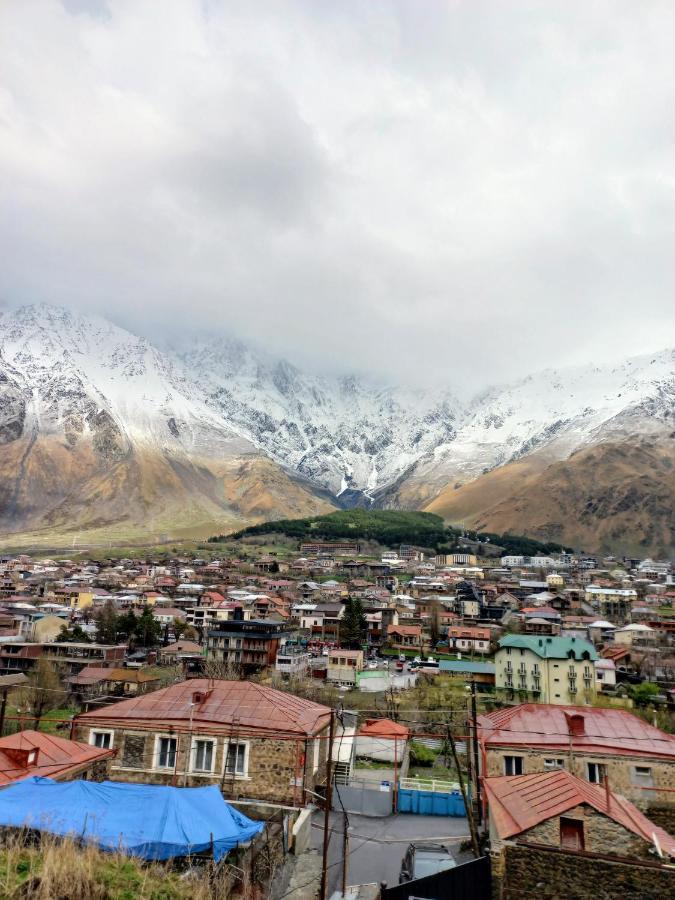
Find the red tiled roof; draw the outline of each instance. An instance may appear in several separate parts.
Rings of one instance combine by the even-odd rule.
[[[207,729],[231,731],[235,726],[239,732],[272,736],[277,734],[310,736],[321,730],[329,723],[330,711],[328,707],[281,691],[251,682],[201,679],[191,679],[163,689],[80,715],[74,720],[80,725],[114,723],[119,726],[172,727],[177,729],[200,726]],[[200,691],[205,698],[197,704],[193,704],[193,697]]]
[[[30,730],[0,738],[0,787],[33,775],[56,778],[91,762],[108,758],[114,754],[114,750],[105,750],[83,743]],[[28,764],[27,753],[36,748],[38,752],[35,764]]]
[[[478,716],[479,739],[488,749],[493,746],[513,746],[552,749],[570,749],[570,731],[567,717],[571,715],[583,717],[583,733],[571,736],[574,749],[628,756],[660,757],[675,760],[675,737],[663,732],[625,710],[540,704],[522,704]]]
[[[662,850],[670,856],[675,856],[675,839],[648,819],[632,804],[624,798],[610,791],[608,800],[605,789],[591,784],[566,771],[554,771],[521,776],[506,776],[484,779],[491,818],[502,840],[519,834],[584,803],[648,842],[654,842],[651,834],[655,833]]]
[[[394,634],[418,636],[421,635],[421,626],[415,625],[397,625],[388,627],[388,634]]]

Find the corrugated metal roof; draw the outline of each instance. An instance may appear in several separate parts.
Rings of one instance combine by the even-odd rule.
[[[389,719],[368,719],[359,730],[358,734],[364,736],[392,738],[407,738],[409,731],[406,727]]]
[[[0,738],[0,787],[33,775],[54,778],[82,765],[111,756],[114,751],[101,749],[90,745],[31,730]],[[35,764],[29,765],[22,761],[21,757],[16,751],[30,751],[35,749],[39,751]]]
[[[270,734],[310,736],[321,730],[329,723],[330,711],[329,707],[271,688],[250,682],[192,679],[169,687],[78,716],[75,721],[82,724],[112,723],[166,726],[186,726],[191,722],[194,729],[200,724],[213,727],[230,727],[236,722],[238,729]],[[198,691],[207,696],[199,703],[194,705],[193,697]]]
[[[624,798],[610,791],[608,801],[605,789],[591,784],[566,771],[555,771],[521,776],[505,776],[484,779],[491,818],[500,837],[504,839],[517,835],[545,821],[580,805],[586,804],[652,844],[652,833],[656,835],[662,850],[670,856],[675,856],[675,839],[648,819],[632,804]]]
[[[663,732],[625,710],[543,704],[523,704],[478,716],[480,741],[487,746],[517,746],[550,749],[569,749],[570,735],[567,715],[583,716],[583,733],[572,735],[573,749],[604,752],[617,755],[639,755],[675,759],[675,737]]]

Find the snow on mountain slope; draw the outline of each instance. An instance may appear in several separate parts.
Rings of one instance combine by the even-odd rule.
[[[354,377],[328,377],[306,373],[285,361],[254,351],[234,339],[196,340],[186,351],[160,350],[145,338],[135,336],[103,319],[49,306],[34,306],[0,315],[0,448],[7,447],[6,465],[16,468],[15,488],[5,493],[4,521],[18,513],[21,475],[30,471],[41,486],[49,482],[45,471],[58,456],[61,468],[70,466],[61,451],[86,451],[90,475],[102,478],[123,461],[136,461],[136,492],[149,509],[156,493],[201,491],[211,512],[246,496],[246,516],[261,508],[255,502],[256,489],[266,496],[264,510],[300,509],[313,492],[327,491],[338,503],[373,502],[379,505],[421,507],[449,486],[467,483],[518,459],[533,458],[539,468],[599,441],[671,427],[675,398],[675,355],[672,350],[627,360],[618,365],[549,370],[488,391],[463,404],[452,393],[451,376],[445,389],[423,391],[384,385]],[[71,496],[78,474],[74,470],[58,497]],[[150,485],[162,459],[161,491]],[[246,457],[270,460],[273,466],[239,462]],[[44,443],[39,455],[32,452],[36,442]],[[92,482],[91,497],[99,496]]]
[[[332,379],[305,374],[287,362],[254,355],[241,344],[214,342],[207,346],[197,346],[183,356],[183,360],[206,394],[209,407],[274,458],[339,496],[347,491],[362,492],[367,498],[379,487],[394,480],[421,456],[440,444],[451,441],[463,412],[458,402],[448,390],[440,394],[381,386],[350,377]]]
[[[453,441],[437,447],[410,471],[406,481],[407,503],[416,503],[415,497],[427,499],[449,482],[465,483],[488,471],[541,450],[543,459],[564,459],[576,449],[602,439],[611,432],[614,436],[648,431],[672,421],[675,409],[675,350],[666,350],[659,353],[632,358],[613,366],[587,366],[565,369],[550,369],[525,378],[512,385],[486,391],[471,403]]]

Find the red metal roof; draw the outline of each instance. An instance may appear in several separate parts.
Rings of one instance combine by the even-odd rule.
[[[114,754],[114,750],[105,750],[86,744],[31,730],[0,738],[0,787],[33,775],[55,778],[84,766],[88,763],[108,758]],[[33,749],[38,751],[35,763],[29,764],[28,755]]]
[[[74,721],[83,725],[109,723],[129,727],[136,725],[146,727],[181,728],[202,726],[230,731],[235,727],[241,732],[273,736],[297,735],[310,736],[320,731],[329,723],[330,711],[329,707],[268,687],[250,682],[201,679],[191,679],[163,689],[80,715]],[[199,702],[193,702],[199,692],[204,698]]]
[[[650,843],[654,842],[651,834],[656,833],[661,849],[670,856],[675,856],[675,839],[648,819],[632,804],[624,798],[610,791],[609,802],[605,789],[591,784],[566,771],[553,771],[521,776],[505,776],[484,779],[491,820],[496,828],[500,838],[505,839],[522,833],[545,821],[582,804],[588,805]]]
[[[567,715],[583,716],[583,733],[571,737],[573,749],[629,756],[660,757],[675,760],[675,737],[663,732],[625,710],[540,704],[522,704],[478,716],[479,738],[486,748],[494,746],[527,747],[547,749],[570,749],[570,731]]]
[[[407,739],[409,732],[408,728],[389,719],[368,719],[359,730],[357,734],[371,737],[394,738],[402,738]]]

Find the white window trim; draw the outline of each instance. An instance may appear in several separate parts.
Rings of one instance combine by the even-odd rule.
[[[165,772],[171,772],[175,770],[178,759],[178,753],[179,749],[178,736],[175,734],[156,734],[155,739],[153,757],[153,762],[152,769]],[[160,741],[163,739],[168,739],[176,741],[176,757],[173,766],[162,766],[159,764],[160,748]]]
[[[217,740],[214,738],[204,737],[197,735],[192,738],[190,753],[190,773],[197,775],[202,775],[206,776],[215,774],[216,768]],[[212,744],[212,764],[210,770],[196,768],[196,764],[197,744],[201,742]]]
[[[223,753],[222,772],[226,779],[232,779],[233,777],[237,780],[250,780],[249,773],[250,742],[245,740],[235,740],[225,739],[223,746]],[[228,749],[231,744],[243,745],[245,747],[244,758],[244,770],[242,774],[235,771],[235,773],[227,772],[226,767],[227,763]]]
[[[112,749],[114,746],[114,729],[98,728],[91,728],[89,734],[89,744],[92,746],[96,746],[95,741],[95,734],[109,734],[111,739],[109,748],[104,749]]]

